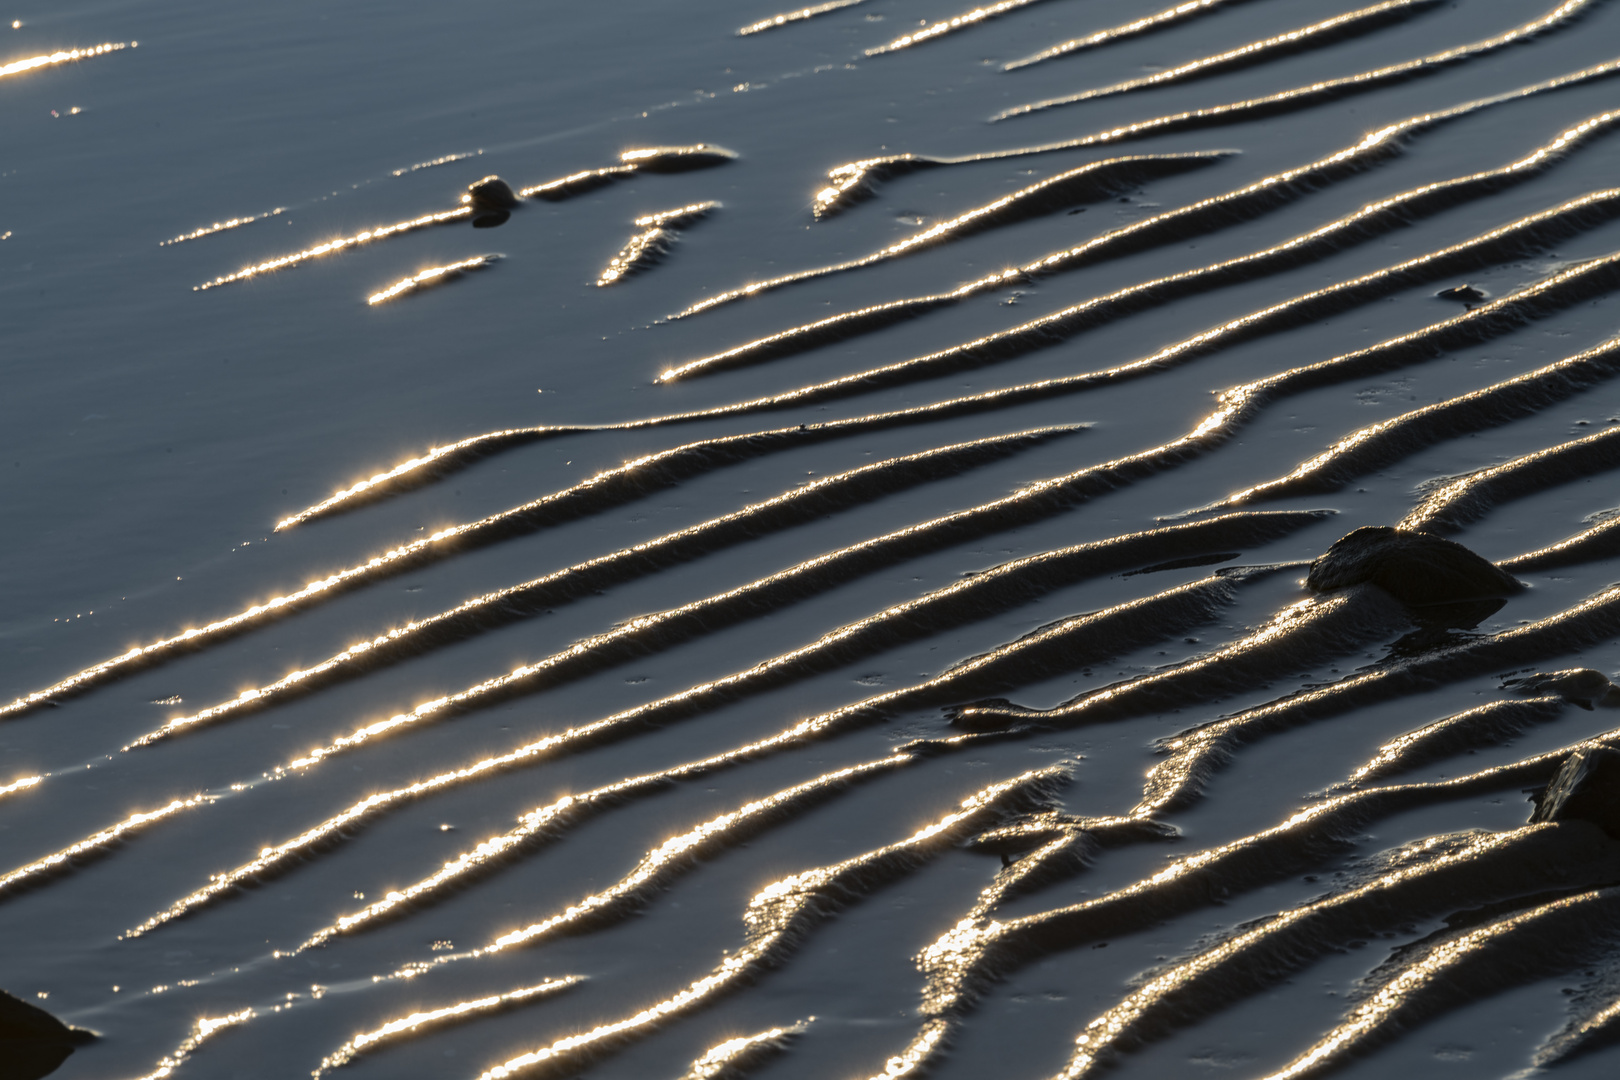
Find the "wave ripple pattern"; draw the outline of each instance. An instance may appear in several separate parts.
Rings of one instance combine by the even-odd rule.
[[[249,19],[169,0],[146,7],[6,28],[0,132],[17,151],[0,182],[34,210],[0,220],[0,296],[13,300],[0,474],[15,478],[0,590],[0,1037],[3,1077],[743,1078],[1613,1077],[1620,1064],[1620,5],[1599,0],[1197,0],[1176,4],[836,0],[779,11],[734,0],[467,11],[409,4],[388,22],[309,1]]]

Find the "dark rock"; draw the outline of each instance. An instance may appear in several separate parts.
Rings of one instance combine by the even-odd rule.
[[[1487,298],[1488,294],[1468,284],[1464,284],[1456,287],[1440,291],[1435,294],[1438,298],[1457,301],[1471,304]]]
[[[1526,695],[1545,695],[1556,694],[1581,707],[1590,710],[1599,705],[1610,707],[1620,706],[1620,689],[1602,673],[1590,668],[1577,668],[1553,672],[1539,672],[1504,681],[1504,687]]]
[[[49,1074],[61,1065],[76,1047],[94,1040],[94,1033],[65,1025],[48,1013],[4,991],[0,991],[0,1076],[7,1080],[36,1080]]]
[[[1612,837],[1620,838],[1620,751],[1604,747],[1587,747],[1572,754],[1546,789],[1537,799],[1531,822],[1582,820],[1599,826]]]
[[[469,186],[461,201],[479,212],[492,212],[509,211],[519,206],[519,200],[508,184],[498,176],[490,175]]]
[[[1510,596],[1522,590],[1522,583],[1461,544],[1424,532],[1404,531],[1385,526],[1364,526],[1343,537],[1313,563],[1305,584],[1314,592],[1331,593],[1364,583],[1376,585],[1406,604],[1416,607],[1464,604]]]

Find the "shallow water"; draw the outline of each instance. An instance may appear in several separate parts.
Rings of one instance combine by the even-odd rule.
[[[1608,342],[1617,329],[1620,10],[1599,0],[1421,3],[1295,40],[1280,36],[1367,7],[1347,0],[1206,4],[1150,26],[1151,4],[875,0],[794,9],[766,4],[287,4],[228,13],[201,3],[67,0],[0,19],[0,477],[0,942],[0,986],[98,1034],[53,1076],[810,1076],[1305,1075],[1313,1046],[1337,1076],[1610,1076],[1620,1050],[1554,1060],[1555,1036],[1620,999],[1612,842],[1579,822],[1529,829],[1524,794],[1620,714],[1548,697],[1538,720],[1486,728],[1357,787],[1350,775],[1406,732],[1520,695],[1506,677],[1620,663],[1614,542],[1514,571],[1529,587],[1474,627],[1426,635],[1387,597],[1310,600],[1303,565],[1356,526],[1399,523],[1446,481],[1620,427]],[[1607,441],[1569,449],[1547,483],[1534,460],[1480,479],[1445,534],[1497,561],[1594,529],[1620,504]],[[1092,1026],[1167,971],[1232,955],[1228,968],[1176,984],[1088,1060]],[[492,173],[532,196],[474,233],[460,193]],[[1229,506],[1224,501],[1339,447],[1321,481]],[[1389,1000],[1345,1051],[1318,1042],[1368,1001]],[[1022,823],[1011,866],[969,841]],[[1492,836],[1530,852],[1512,865],[1485,859]],[[1018,108],[1130,82],[1132,88],[1031,112]],[[1196,79],[1150,77],[1238,51]],[[1469,307],[1433,294],[1468,282],[1486,294]]]

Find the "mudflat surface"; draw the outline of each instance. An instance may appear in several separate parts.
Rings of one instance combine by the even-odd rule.
[[[1511,678],[1620,663],[1615,471],[1620,128],[1615,4],[1485,0],[1359,7],[1345,0],[1228,0],[1132,29],[1159,8],[1116,0],[957,6],[942,0],[856,0],[741,34],[785,10],[756,0],[566,4],[51,2],[0,14],[0,987],[98,1035],[53,1076],[466,1076],[1404,1076],[1613,1075],[1620,845],[1580,822],[1530,827],[1524,792],[1549,780],[1565,749],[1615,730],[1617,714]],[[1498,563],[1591,532],[1587,546],[1511,570],[1528,587],[1497,609],[1435,627],[1373,591],[1311,597],[1304,565],[1357,526],[1432,527]],[[501,223],[457,212],[467,186],[493,173],[527,196]],[[1321,830],[1302,817],[1369,794]],[[983,833],[1014,826],[1007,866]]]

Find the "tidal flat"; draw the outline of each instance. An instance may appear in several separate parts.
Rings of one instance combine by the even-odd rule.
[[[616,3],[287,3],[238,9],[190,0],[26,0],[0,17],[0,991],[0,1078],[706,1078],[1611,1077],[1620,1066],[1620,838],[1610,833],[1620,710],[1620,7],[1602,0],[1079,0]],[[1433,562],[1393,564],[1365,544],[1394,537]]]

